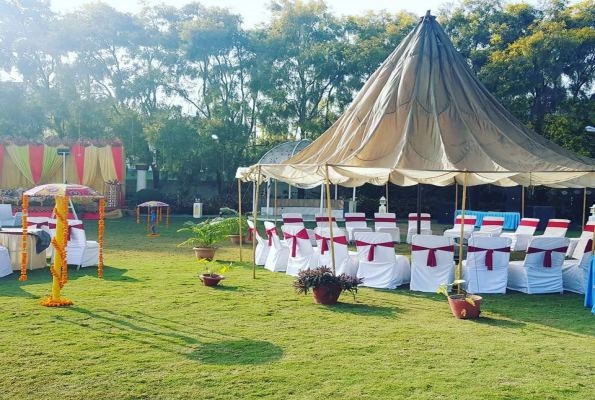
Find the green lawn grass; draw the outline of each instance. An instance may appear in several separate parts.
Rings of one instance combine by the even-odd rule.
[[[474,321],[454,319],[443,295],[412,292],[405,288],[394,290],[361,289],[356,299],[344,294],[337,306],[314,305],[311,296],[297,296],[291,287],[292,277],[259,269],[254,280],[250,262],[238,263],[238,248],[224,243],[215,258],[235,263],[222,287],[204,288],[197,277],[198,267],[190,250],[176,247],[186,237],[176,231],[186,219],[173,217],[170,229],[159,228],[160,238],[145,237],[144,225],[136,225],[133,218],[106,221],[105,280],[96,279],[96,268],[69,269],[69,281],[62,294],[74,302],[73,307],[45,308],[38,303],[51,293],[49,269],[32,271],[27,282],[19,282],[17,274],[0,280],[0,398],[7,399],[385,399],[595,399],[595,317],[583,305],[583,296],[570,293],[532,296],[516,293],[485,296],[482,318]],[[97,224],[87,220],[86,225],[90,240]],[[407,251],[405,244],[396,248]]]

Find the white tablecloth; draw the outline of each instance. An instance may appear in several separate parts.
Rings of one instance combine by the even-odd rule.
[[[6,247],[9,252],[13,270],[20,270],[21,266],[22,229],[18,228],[7,228],[0,231],[0,246]],[[30,229],[27,238],[27,270],[38,269],[46,267],[46,252],[44,251],[37,255],[36,248],[37,238],[33,232],[37,230]]]

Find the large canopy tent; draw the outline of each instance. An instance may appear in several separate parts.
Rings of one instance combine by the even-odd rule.
[[[293,157],[279,164],[260,164],[238,169],[236,177],[243,180],[257,180],[270,177],[301,186],[317,186],[325,181],[346,186],[358,186],[368,183],[383,185],[387,182],[402,186],[414,185],[419,183],[445,186],[457,182],[465,186],[487,184],[506,186],[545,185],[555,187],[595,187],[595,160],[578,155],[547,140],[521,123],[500,105],[477,78],[429,11],[364,85],[348,109],[333,126],[310,145]]]

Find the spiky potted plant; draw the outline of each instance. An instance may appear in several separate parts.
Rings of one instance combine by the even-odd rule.
[[[359,285],[363,282],[363,278],[359,278],[342,274],[338,276],[332,274],[331,269],[323,266],[314,270],[308,269],[300,272],[297,278],[293,283],[295,289],[297,294],[306,294],[312,289],[315,303],[324,304],[333,304],[337,303],[339,297],[342,292],[347,291],[351,293],[355,297]]]
[[[456,318],[465,319],[471,319],[478,318],[481,312],[480,308],[482,300],[482,297],[466,291],[464,287],[466,282],[465,280],[456,280],[451,283],[444,283],[440,285],[437,293],[442,293],[447,297],[453,314]],[[450,294],[448,290],[454,286],[458,286],[458,293],[454,294]]]

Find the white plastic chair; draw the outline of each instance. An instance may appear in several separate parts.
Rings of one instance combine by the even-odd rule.
[[[12,210],[12,204],[0,204],[0,227],[20,227],[22,224],[22,212],[17,212],[14,216]]]
[[[359,261],[357,277],[364,279],[362,286],[377,288],[394,289],[398,286],[410,282],[411,270],[407,257],[395,254],[392,236],[388,233],[368,232],[355,232],[355,240]]]
[[[381,233],[388,233],[392,236],[392,241],[396,243],[400,243],[400,229],[396,225],[396,213],[375,213],[375,221],[374,231]]]
[[[592,239],[583,239],[575,246],[575,250],[573,256],[577,260],[567,260],[563,262],[562,269],[563,289],[569,291],[581,294],[584,294],[586,289],[588,279],[589,265],[592,247]]]
[[[355,240],[354,232],[373,232],[373,229],[367,226],[366,218],[364,213],[345,213],[344,220],[345,218],[345,228],[347,232],[349,241],[352,242]]]
[[[450,283],[454,281],[454,240],[452,237],[431,235],[414,235],[412,239],[411,264],[411,280],[410,289],[414,291],[431,292],[435,293],[441,284]]]
[[[474,231],[475,229],[475,225],[477,217],[474,215],[466,215],[464,223],[464,239],[469,239]],[[444,236],[455,238],[460,238],[461,221],[461,217],[462,216],[458,215],[455,220],[455,224],[453,228],[444,231]]]
[[[570,238],[570,242],[566,256],[574,258],[575,248],[576,250],[577,244],[581,241],[591,239],[593,238],[593,231],[595,227],[595,221],[588,221],[586,225],[579,238]],[[578,260],[582,259],[582,252],[580,252],[580,256]]]
[[[499,237],[502,233],[504,222],[504,217],[487,216],[483,218],[479,231],[475,231],[472,233],[472,237]]]
[[[7,276],[13,273],[12,267],[12,263],[10,258],[10,254],[7,248],[5,247],[0,247],[0,278]]]
[[[305,228],[300,226],[293,226],[283,225],[281,228],[288,245],[289,255],[286,271],[286,274],[292,276],[298,276],[300,271],[303,271],[309,269],[316,269],[318,266],[318,253],[314,251]]]
[[[565,237],[566,233],[570,224],[570,220],[562,219],[550,219],[542,236],[545,237]]]
[[[467,290],[473,293],[505,293],[508,279],[508,267],[510,259],[510,248],[512,239],[504,237],[473,237],[469,239],[467,251],[467,258],[462,264],[462,277],[467,283]]]
[[[47,217],[27,217],[27,223],[28,229],[40,229],[46,232],[51,235],[49,227],[49,218]]]
[[[347,238],[344,232],[333,229],[333,237],[335,260],[335,272],[337,276],[343,273],[349,276],[356,276],[358,270],[359,260],[357,252],[352,252],[348,250],[347,242]],[[330,228],[316,228],[315,232],[319,253],[318,266],[325,266],[332,269],[332,253],[330,247]]]
[[[567,237],[535,237],[530,241],[526,256],[524,261],[514,261],[509,263],[507,289],[515,290],[530,294],[545,293],[560,293],[563,291],[562,268],[569,241]]]
[[[305,227],[303,217],[301,213],[283,213],[282,216],[283,221],[283,225],[292,226],[298,226]],[[309,238],[312,246],[316,246],[316,241],[314,231],[311,229],[306,229]]]
[[[269,249],[264,268],[273,272],[286,272],[289,255],[289,249],[286,244],[282,243],[279,237],[275,224],[266,220],[264,224],[268,237],[267,245]]]
[[[500,235],[500,237],[507,237],[512,240],[511,251],[526,251],[530,240],[532,239],[540,220],[536,218],[522,218],[520,223],[515,232],[505,232]]]
[[[317,227],[321,228],[325,228],[329,226],[328,220],[328,216],[327,214],[319,213],[315,213],[315,219]],[[333,228],[339,228],[336,221],[336,219],[333,215],[332,220],[333,224]]]
[[[263,238],[260,234],[257,229],[254,229],[253,221],[247,220],[249,235],[249,241],[256,240],[257,242],[255,253],[255,264],[261,266],[265,265],[268,255],[270,247],[268,245],[268,241]]]
[[[412,236],[417,234],[417,223],[418,219],[417,217],[417,213],[410,213],[408,217],[408,229],[406,241],[409,245],[411,242]],[[431,229],[431,215],[427,213],[421,213],[420,235],[432,235],[433,233]]]
[[[68,220],[70,237],[66,247],[68,264],[72,264],[77,265],[78,268],[98,265],[99,261],[99,243],[96,241],[90,241],[86,240],[86,235],[83,223],[81,220]]]

